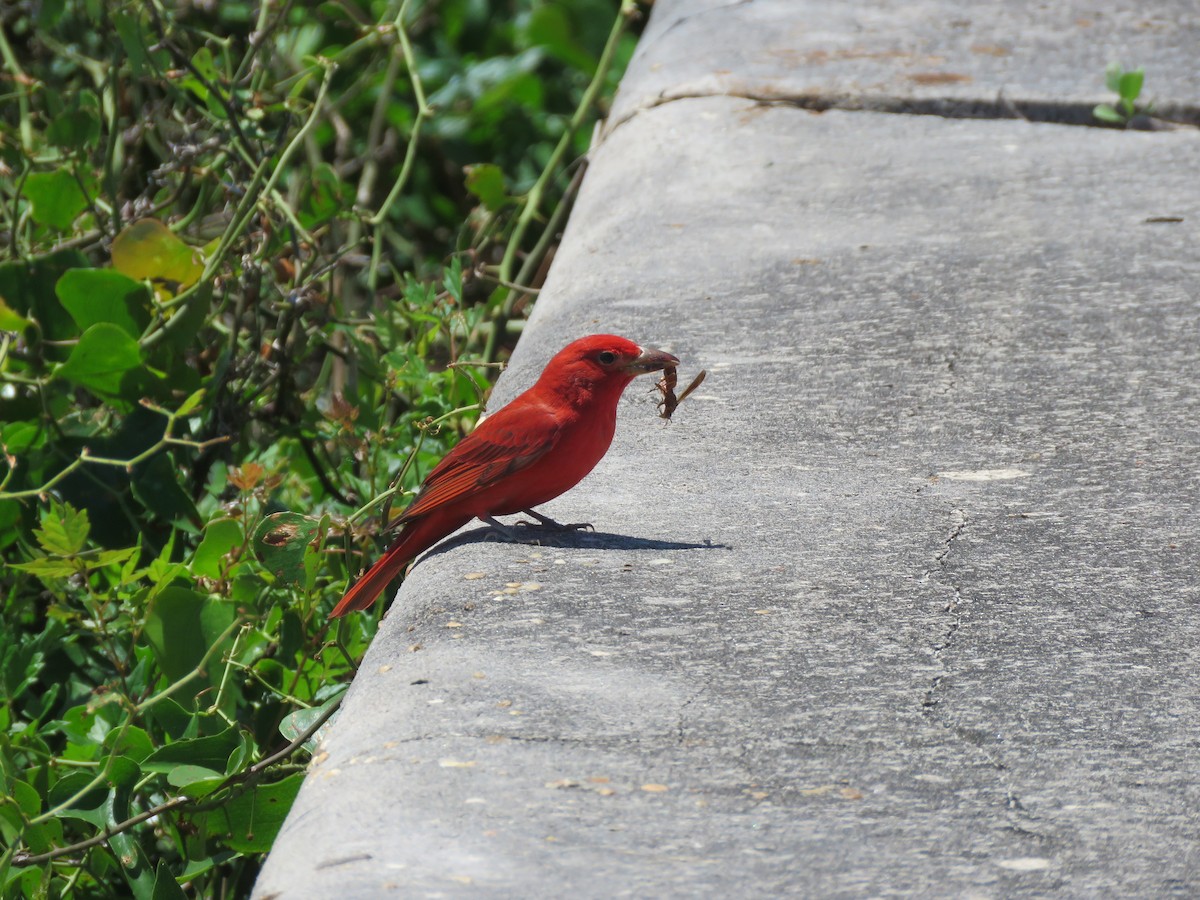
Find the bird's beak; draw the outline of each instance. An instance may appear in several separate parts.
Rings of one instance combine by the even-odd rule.
[[[664,351],[639,347],[640,354],[626,367],[625,371],[632,375],[637,375],[662,370],[666,368],[678,366],[680,360],[673,355]]]

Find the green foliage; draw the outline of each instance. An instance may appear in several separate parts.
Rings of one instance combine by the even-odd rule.
[[[1140,109],[1135,105],[1142,91],[1145,71],[1141,68],[1126,71],[1119,63],[1112,63],[1106,69],[1106,86],[1119,97],[1115,104],[1103,103],[1096,106],[1092,114],[1100,121],[1125,127],[1138,113],[1146,113],[1148,109]]]
[[[327,613],[382,540],[378,526],[474,419],[553,243],[595,115],[631,49],[632,0],[465,0],[178,4],[61,0],[13,6],[0,20],[0,54],[8,92],[0,113],[0,481],[0,897],[245,896],[296,792],[317,730],[333,713],[377,625],[368,615],[328,624]]]

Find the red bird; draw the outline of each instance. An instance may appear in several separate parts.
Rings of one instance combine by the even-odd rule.
[[[427,476],[414,501],[394,522],[403,528],[392,548],[362,576],[332,610],[331,619],[368,607],[413,558],[475,517],[508,534],[508,529],[493,517],[524,512],[548,527],[563,527],[532,510],[581,482],[605,454],[615,433],[617,403],[626,386],[638,375],[678,365],[679,359],[663,351],[643,348],[626,339],[611,335],[593,335],[572,342],[554,357],[533,386],[496,413],[481,420],[476,428],[449,452]]]

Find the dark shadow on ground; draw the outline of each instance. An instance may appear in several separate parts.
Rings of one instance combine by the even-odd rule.
[[[653,550],[657,551],[733,549],[728,545],[706,540],[702,542],[690,542],[638,537],[614,533],[590,531],[560,531],[538,527],[521,528],[522,534],[519,539],[512,540],[487,525],[467,531],[439,544],[428,552],[425,557],[434,556],[463,545],[485,541],[570,549],[617,550]]]

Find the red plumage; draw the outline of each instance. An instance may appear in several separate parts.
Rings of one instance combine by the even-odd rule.
[[[664,352],[644,349],[626,339],[611,335],[595,335],[574,341],[552,358],[535,384],[495,414],[485,417],[427,476],[412,504],[395,521],[402,529],[396,542],[354,585],[332,610],[331,618],[367,608],[413,558],[471,520],[527,511],[560,495],[583,479],[607,452],[615,431],[617,403],[626,386],[638,375],[678,364],[677,358]]]

